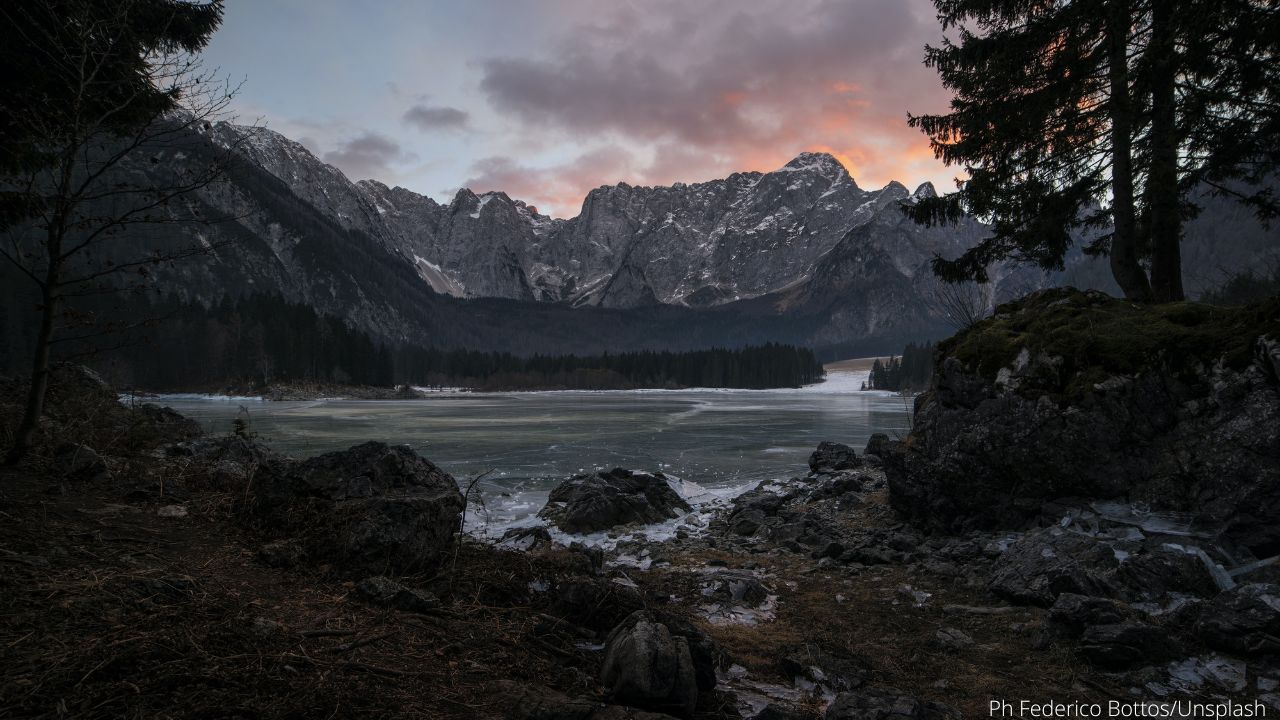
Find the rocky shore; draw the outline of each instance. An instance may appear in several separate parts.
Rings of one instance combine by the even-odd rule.
[[[155,407],[124,408],[109,387],[74,366],[59,367],[45,436],[30,462],[0,475],[0,704],[21,716],[303,717],[338,716],[574,719],[749,718],[949,718],[988,715],[992,700],[1079,703],[1257,702],[1280,713],[1280,564],[1276,560],[1280,394],[1273,314],[1201,316],[1196,308],[1147,320],[1162,324],[1126,341],[1139,363],[1067,330],[1132,319],[1125,304],[1080,292],[1035,295],[942,346],[932,388],[917,401],[915,429],[904,439],[874,436],[862,448],[824,441],[793,478],[766,482],[710,513],[694,513],[662,474],[622,468],[565,479],[535,523],[488,544],[458,534],[468,500],[448,473],[406,448],[370,443],[301,461],[240,436],[204,437],[178,414]],[[649,522],[677,522],[670,541],[648,542],[637,531]],[[607,551],[573,538],[602,531],[611,535]],[[14,384],[6,383],[0,408],[9,426]],[[1227,324],[1230,343],[1209,331]]]

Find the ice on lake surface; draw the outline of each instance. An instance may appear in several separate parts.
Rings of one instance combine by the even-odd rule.
[[[272,448],[301,458],[344,448],[369,440],[408,445],[465,483],[468,478],[493,469],[481,483],[486,511],[467,520],[470,532],[499,536],[506,528],[531,523],[552,486],[576,473],[615,467],[662,472],[680,479],[676,487],[698,508],[733,497],[761,481],[803,475],[809,454],[822,439],[846,442],[860,451],[870,434],[906,432],[911,399],[888,393],[859,391],[865,373],[831,373],[826,382],[798,389],[758,390],[699,389],[671,391],[566,391],[523,393],[442,393],[411,401],[328,400],[272,402],[209,396],[164,396],[154,399],[198,420],[212,433],[229,433],[233,419],[246,413],[253,431]]]

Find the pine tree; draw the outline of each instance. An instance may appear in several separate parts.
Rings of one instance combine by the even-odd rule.
[[[1276,214],[1276,200],[1263,190],[1247,189],[1231,180],[1257,181],[1276,168],[1280,143],[1280,7],[1272,0],[1058,0],[934,0],[944,28],[959,37],[926,49],[926,63],[936,68],[954,95],[949,114],[912,116],[909,122],[929,135],[936,155],[949,165],[963,166],[969,176],[955,193],[918,202],[905,211],[924,224],[954,221],[966,212],[992,222],[992,235],[954,260],[934,259],[934,269],[944,280],[986,279],[986,267],[997,260],[1014,259],[1058,270],[1077,230],[1110,227],[1085,252],[1109,254],[1113,276],[1127,298],[1164,301],[1182,299],[1179,247],[1182,217],[1194,212],[1187,193],[1201,184],[1246,201],[1263,216]],[[1139,262],[1150,259],[1150,277]]]
[[[193,241],[191,247],[130,257],[111,257],[101,246],[141,222],[175,222],[177,200],[220,179],[231,153],[175,171],[173,182],[133,184],[120,169],[130,163],[156,162],[159,151],[178,147],[193,130],[216,118],[229,103],[233,90],[212,84],[195,59],[223,18],[221,0],[201,4],[176,0],[14,0],[0,4],[0,53],[5,69],[0,85],[0,227],[7,234],[0,256],[37,289],[41,319],[32,345],[31,382],[25,410],[7,460],[16,463],[31,445],[43,411],[50,351],[60,322],[66,324],[60,309],[69,298],[113,291],[144,282],[154,265],[208,252],[208,247]]]

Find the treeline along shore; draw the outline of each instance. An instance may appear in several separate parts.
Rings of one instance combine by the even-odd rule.
[[[390,387],[400,385],[464,388],[483,391],[570,389],[588,390],[703,387],[754,389],[796,387],[822,380],[824,370],[812,350],[782,344],[676,352],[644,351],[590,355],[528,355],[384,343],[334,317],[319,314],[306,305],[291,303],[275,295],[257,294],[236,300],[226,299],[210,307],[169,297],[121,296],[113,300],[127,307],[112,307],[113,317],[152,318],[118,330],[116,347],[89,353],[89,363],[124,387],[150,391],[258,391],[271,386],[311,384]],[[71,357],[78,357],[81,349],[70,343],[60,349]],[[19,351],[5,361],[22,358]]]

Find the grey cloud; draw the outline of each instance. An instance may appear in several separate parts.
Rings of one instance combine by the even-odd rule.
[[[391,163],[414,160],[413,154],[405,153],[397,142],[379,133],[371,131],[365,131],[355,137],[341,143],[337,149],[324,154],[323,158],[325,162],[336,166],[353,179],[384,178],[391,176]]]
[[[456,108],[444,106],[431,106],[423,104],[417,104],[406,111],[402,117],[404,121],[423,130],[448,129],[461,129],[466,127],[469,121],[469,113]]]
[[[669,2],[640,15],[623,8],[614,18],[598,18],[571,31],[560,52],[553,58],[494,58],[481,63],[481,88],[494,107],[531,125],[576,132],[613,132],[639,140],[670,139],[708,146],[774,141],[804,129],[804,115],[829,99],[834,85],[855,86],[868,101],[892,105],[892,115],[903,118],[914,95],[937,88],[936,76],[921,66],[922,45],[940,32],[932,17],[899,0],[812,0],[808,2],[764,3],[750,6],[737,2]]]

